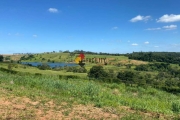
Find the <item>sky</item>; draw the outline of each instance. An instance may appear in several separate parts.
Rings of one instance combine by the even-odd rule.
[[[180,33],[179,29],[180,25],[180,0],[0,0],[0,54],[27,53],[37,53],[70,50],[68,51],[81,50],[96,52],[119,53],[146,52],[152,51],[165,52],[180,52]]]

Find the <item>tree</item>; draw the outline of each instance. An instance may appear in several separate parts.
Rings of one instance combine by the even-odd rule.
[[[6,60],[10,60],[11,59],[10,56],[6,56],[5,59]]]
[[[0,62],[3,62],[4,57],[1,55],[0,56]]]
[[[105,71],[102,66],[93,66],[88,73],[88,77],[98,79],[100,79],[108,77],[108,73],[106,72]]]
[[[48,64],[44,63],[41,65],[36,66],[41,70],[50,70],[51,68]]]
[[[118,79],[120,79],[120,81],[124,82],[126,84],[132,84],[136,82],[134,81],[136,76],[136,74],[134,72],[130,71],[125,71],[123,72],[119,72],[117,76]]]

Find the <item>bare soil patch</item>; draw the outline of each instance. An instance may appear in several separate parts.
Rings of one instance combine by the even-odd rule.
[[[16,97],[10,96],[12,97],[7,97],[3,96],[5,97],[1,97],[0,102],[0,119],[11,119],[16,120],[23,119],[42,120],[48,120],[52,119],[59,120],[65,119],[64,120],[78,119],[82,120],[91,119],[117,119],[121,117],[117,115],[109,112],[105,112],[102,108],[93,107],[93,105],[86,105],[88,106],[82,105],[69,105],[68,103],[62,102],[62,104],[60,105],[56,105],[52,100],[48,102],[44,103],[41,103],[41,101],[33,101],[26,97]]]

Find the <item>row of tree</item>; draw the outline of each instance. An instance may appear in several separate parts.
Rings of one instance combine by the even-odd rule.
[[[139,60],[152,62],[155,61],[160,62],[164,62],[178,64],[180,65],[180,52],[134,52],[130,54],[126,54],[126,57],[127,55],[129,59],[132,59]]]

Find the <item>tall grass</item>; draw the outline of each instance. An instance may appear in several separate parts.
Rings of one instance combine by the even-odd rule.
[[[132,87],[128,87],[123,84],[117,84],[101,83],[101,82],[79,79],[59,80],[57,76],[46,76],[44,75],[39,77],[32,75],[25,76],[15,75],[0,72],[0,86],[4,88],[13,92],[17,95],[23,96],[27,96],[33,99],[37,99],[40,97],[46,97],[49,99],[54,99],[58,103],[64,100],[70,102],[76,102],[84,104],[93,104],[97,107],[103,107],[107,106],[115,108],[122,105],[124,106],[128,106],[133,109],[143,111],[148,111],[162,113],[167,114],[171,114],[178,113],[180,108],[180,103],[176,101],[180,100],[180,96],[175,95],[158,90],[149,87],[145,88],[137,87],[139,88]],[[23,86],[25,89],[23,90],[19,89]]]

